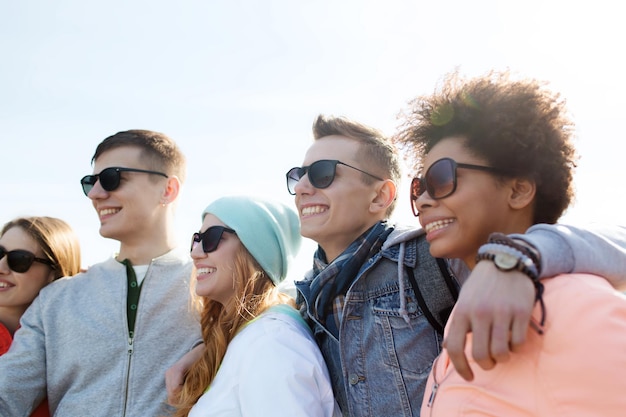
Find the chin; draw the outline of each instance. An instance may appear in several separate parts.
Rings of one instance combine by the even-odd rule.
[[[99,233],[102,237],[112,239],[116,239],[116,234],[106,229],[109,229],[105,226],[101,226],[99,232]]]
[[[306,226],[301,225],[300,228],[300,235],[305,238],[309,239],[316,240],[315,237],[317,234],[310,228],[304,227]]]
[[[115,240],[119,242],[123,242],[121,241],[123,240],[125,235],[115,230],[108,230],[105,228],[101,227],[100,231],[100,235],[105,238]]]
[[[444,242],[436,240],[430,243],[430,252],[432,256],[439,258],[455,258],[454,252],[450,246],[445,244]]]
[[[196,285],[195,291],[197,296],[204,297],[210,297],[211,292],[208,290],[200,286]]]

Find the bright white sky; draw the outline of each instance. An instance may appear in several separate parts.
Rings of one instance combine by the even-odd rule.
[[[178,213],[180,240],[186,246],[190,235],[200,227],[200,212],[212,200],[226,193],[247,193],[271,196],[292,205],[283,174],[291,167],[300,165],[311,140],[310,126],[318,113],[349,116],[393,134],[398,124],[396,116],[411,98],[433,90],[444,74],[457,67],[471,75],[504,68],[548,81],[566,97],[577,124],[581,159],[577,176],[578,199],[563,221],[576,224],[597,221],[623,224],[625,133],[623,127],[626,100],[623,45],[626,33],[619,1],[599,0],[592,2],[541,0],[518,2],[489,1],[355,0],[161,0],[92,2],[80,0],[0,1],[0,144],[1,224],[18,215],[50,215],[64,218],[79,232],[85,266],[103,260],[117,249],[116,242],[99,237],[97,216],[80,189],[79,178],[93,172],[89,161],[99,141],[121,130],[139,128],[160,131],[176,139],[188,157],[188,178]],[[404,190],[396,215],[401,222],[414,222]],[[309,240],[302,249],[299,270],[308,269],[314,245]]]

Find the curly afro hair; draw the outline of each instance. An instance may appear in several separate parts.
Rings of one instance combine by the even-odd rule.
[[[455,136],[465,138],[464,146],[473,154],[484,159],[492,166],[506,172],[508,176],[526,178],[535,182],[537,189],[534,210],[534,223],[555,223],[575,197],[572,182],[577,156],[572,142],[574,126],[566,112],[564,100],[556,93],[549,91],[544,83],[530,79],[514,80],[509,71],[501,72],[492,71],[484,76],[464,80],[456,71],[446,76],[442,88],[431,95],[420,96],[409,102],[409,110],[400,114],[401,126],[393,140],[415,163],[416,169],[420,170],[422,158],[441,140]]]

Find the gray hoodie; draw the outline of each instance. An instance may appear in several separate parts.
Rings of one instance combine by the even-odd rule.
[[[166,369],[192,348],[193,344],[201,339],[199,322],[190,308],[189,280],[191,275],[192,264],[188,255],[178,254],[173,251],[151,261],[143,282],[137,311],[134,338],[130,341],[127,320],[127,277],[125,266],[112,258],[89,268],[87,272],[73,277],[60,279],[44,288],[23,316],[11,349],[0,358],[0,416],[29,416],[31,411],[47,394],[51,413],[57,417],[100,416],[147,417],[168,415],[164,377]]]

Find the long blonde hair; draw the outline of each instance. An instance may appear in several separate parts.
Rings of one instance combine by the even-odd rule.
[[[229,344],[236,335],[240,329],[271,306],[279,304],[287,304],[294,305],[293,299],[286,294],[280,293],[269,277],[244,246],[241,244],[236,254],[233,271],[233,278],[236,296],[231,304],[225,306],[215,301],[202,297],[201,323],[203,340],[206,348],[202,356],[191,367],[186,377],[184,384],[178,397],[174,417],[186,417],[193,406],[211,384],[217,373]]]

